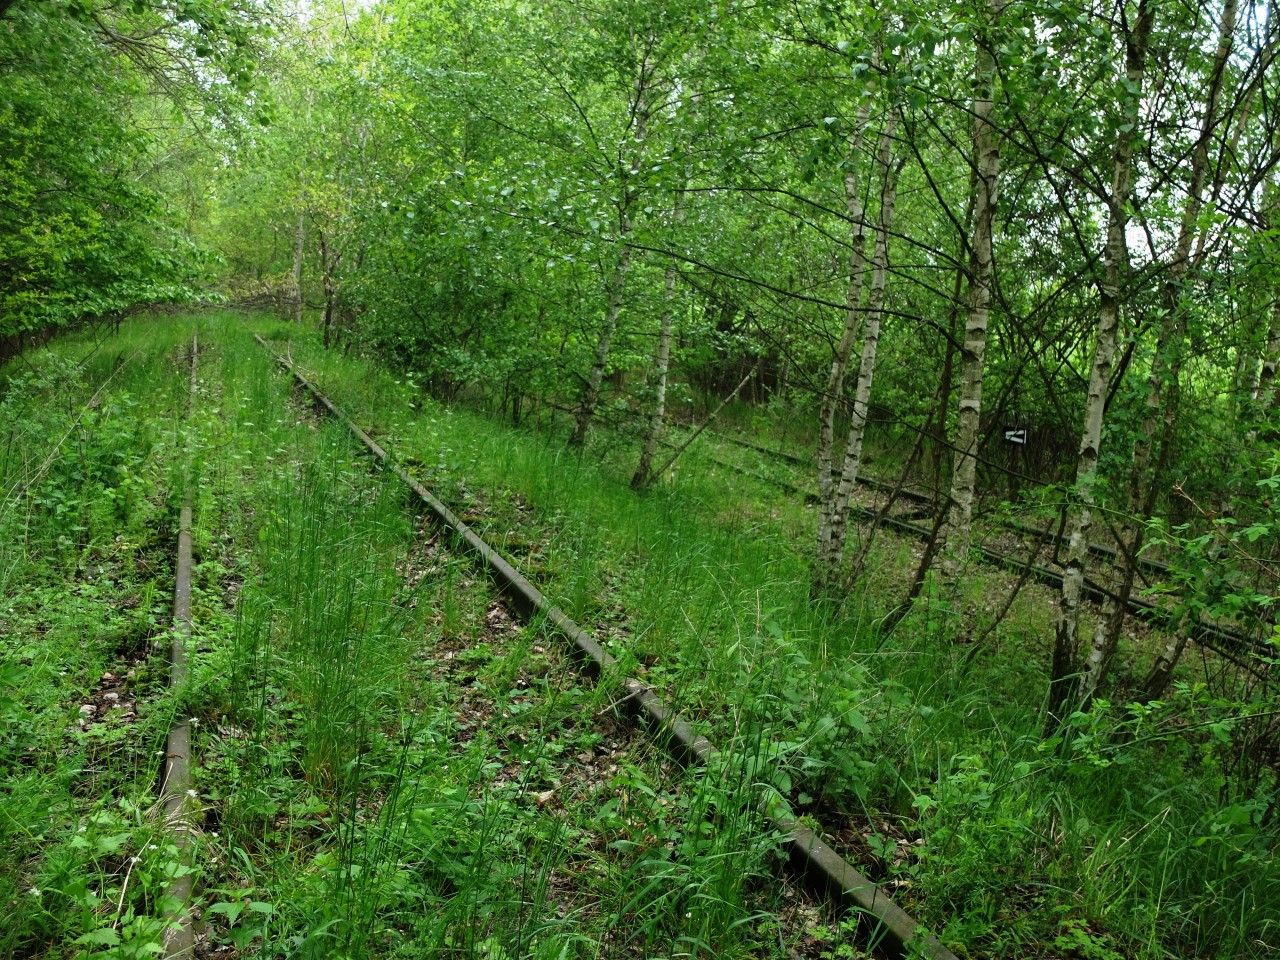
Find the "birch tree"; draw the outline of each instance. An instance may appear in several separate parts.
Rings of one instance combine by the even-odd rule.
[[[658,339],[649,384],[652,391],[651,406],[648,415],[639,459],[631,481],[631,488],[639,490],[647,488],[654,478],[653,465],[664,430],[673,327],[677,302],[676,283],[676,261],[670,260],[665,268],[663,302]],[[678,227],[683,219],[683,191],[677,197],[675,210],[672,216],[673,225]]]
[[[960,388],[956,416],[956,434],[943,555],[943,575],[950,582],[956,581],[969,551],[974,503],[978,447],[980,439],[984,363],[994,270],[993,251],[994,218],[1000,165],[999,136],[993,121],[996,69],[995,46],[1004,0],[989,0],[987,11],[977,36],[972,134],[972,162],[976,175],[973,234],[970,248],[968,306],[963,339]]]
[[[1266,332],[1262,352],[1261,364],[1257,366],[1249,397],[1253,410],[1251,419],[1255,422],[1276,406],[1277,372],[1280,368],[1280,265],[1278,265],[1272,287],[1270,308],[1267,312]],[[1261,225],[1273,250],[1276,245],[1274,232],[1280,229],[1280,178],[1268,184],[1267,197]]]
[[[1125,23],[1125,72],[1112,165],[1112,180],[1107,196],[1107,229],[1095,339],[1076,470],[1075,492],[1076,502],[1069,519],[1068,537],[1050,678],[1049,713],[1051,726],[1060,721],[1072,701],[1078,675],[1078,635],[1081,599],[1094,511],[1098,462],[1103,438],[1103,422],[1116,348],[1117,334],[1129,265],[1127,231],[1133,186],[1133,155],[1140,135],[1138,130],[1150,39],[1154,17],[1151,0],[1139,0],[1133,27]]]
[[[837,510],[837,483],[834,474],[836,417],[844,401],[845,377],[849,359],[863,319],[862,308],[863,286],[866,269],[866,220],[860,180],[860,153],[872,106],[870,97],[864,94],[847,141],[846,168],[843,180],[846,214],[850,227],[844,321],[820,403],[817,476],[819,496],[819,513],[814,578],[814,588],[821,591],[832,582],[839,566],[839,546],[834,543],[835,518]]]
[[[575,417],[575,427],[569,439],[570,447],[581,448],[584,444],[599,402],[601,388],[608,366],[622,308],[633,252],[628,242],[633,226],[633,205],[636,198],[649,118],[649,87],[653,78],[651,57],[653,37],[646,37],[638,41],[641,45],[636,67],[633,93],[628,106],[628,125],[633,139],[629,160],[619,171],[616,212],[616,256],[607,284],[605,315]]]
[[[1219,108],[1236,25],[1237,0],[1224,0],[1201,121],[1192,150],[1186,190],[1176,241],[1161,287],[1161,320],[1148,383],[1144,421],[1136,438],[1127,507],[1127,517],[1120,536],[1118,583],[1105,602],[1084,667],[1081,701],[1087,703],[1095,694],[1105,676],[1122,631],[1136,574],[1138,557],[1144,542],[1143,521],[1154,512],[1173,429],[1174,404],[1181,367],[1192,247],[1200,230],[1210,163],[1209,142],[1219,122]]]
[[[653,464],[664,434],[667,409],[667,396],[674,322],[677,305],[677,261],[673,258],[668,260],[664,273],[662,307],[656,348],[648,379],[650,406],[646,420],[639,458],[631,480],[631,488],[638,490],[646,489],[654,479]],[[669,227],[678,234],[684,221],[686,190],[690,180],[687,169],[677,185],[673,208],[669,217]],[[674,125],[687,98],[696,102],[696,94],[688,97],[683,84],[678,77],[675,82],[669,112]]]
[[[294,226],[292,266],[290,276],[291,307],[293,320],[297,325],[302,322],[304,301],[302,286],[302,278],[305,247],[305,216],[299,212]]]
[[[898,179],[906,158],[893,159],[893,151],[897,122],[896,111],[890,110],[879,139],[876,168],[880,184],[879,213],[872,259],[872,281],[865,308],[859,366],[843,460],[834,492],[834,504],[829,521],[829,535],[821,569],[829,583],[837,578],[842,564],[850,514],[852,492],[859,475],[882,326],[889,261],[889,238],[892,232]]]

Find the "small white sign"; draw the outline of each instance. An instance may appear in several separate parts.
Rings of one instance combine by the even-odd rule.
[[[1021,445],[1027,444],[1027,430],[1024,428],[1008,429],[1004,430],[1004,438],[1006,442]]]

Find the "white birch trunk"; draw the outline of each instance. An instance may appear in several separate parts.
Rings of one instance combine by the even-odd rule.
[[[293,318],[294,322],[300,324],[303,317],[302,275],[305,234],[305,219],[303,214],[299,213],[296,221],[295,232],[292,271],[292,282]]]
[[[999,145],[992,117],[994,106],[995,62],[993,48],[1004,0],[989,0],[986,35],[979,38],[975,69],[976,91],[973,106],[973,161],[977,177],[974,225],[970,263],[968,307],[962,351],[961,391],[958,401],[956,439],[942,566],[944,578],[954,585],[964,565],[970,548],[981,412],[984,363],[993,274],[993,223],[999,171]]]
[[[873,256],[873,273],[864,326],[859,370],[844,457],[836,492],[836,503],[832,518],[831,555],[834,574],[838,572],[843,560],[852,492],[859,474],[882,323],[887,279],[889,233],[892,229],[896,199],[897,180],[902,165],[893,163],[892,152],[896,115],[891,113],[880,139],[877,166],[883,179],[880,201],[880,211]]]
[[[599,399],[601,388],[611,351],[612,341],[616,331],[624,297],[631,256],[631,248],[624,243],[630,229],[630,217],[624,210],[621,216],[619,242],[623,243],[609,281],[607,299],[605,322],[598,339],[593,360],[576,419],[574,431],[569,440],[569,446],[581,447],[585,442]]]
[[[575,421],[575,428],[568,441],[570,447],[580,448],[584,445],[598,402],[621,312],[632,254],[627,239],[631,231],[631,204],[634,198],[634,182],[640,171],[647,127],[646,102],[649,66],[646,59],[639,64],[633,103],[634,117],[632,159],[624,174],[619,203],[618,255],[607,284],[606,313]]]
[[[1252,419],[1255,425],[1250,429],[1250,441],[1256,437],[1256,421],[1276,405],[1277,372],[1280,368],[1280,270],[1278,270],[1275,284],[1272,291],[1273,298],[1266,341],[1262,354],[1260,367],[1255,368],[1255,380],[1252,385],[1251,396]],[[1270,185],[1270,197],[1263,226],[1267,229],[1275,229],[1280,226],[1280,177]]]
[[[1074,691],[1077,666],[1079,611],[1095,503],[1093,490],[1102,440],[1103,420],[1112,366],[1114,362],[1124,276],[1128,268],[1127,224],[1133,172],[1133,158],[1146,66],[1147,48],[1153,18],[1147,0],[1140,0],[1134,33],[1127,39],[1126,72],[1130,96],[1123,105],[1123,124],[1114,149],[1112,184],[1108,201],[1108,223],[1097,330],[1076,473],[1078,503],[1069,520],[1068,545],[1064,568],[1060,606],[1057,617],[1050,692],[1050,718],[1055,723],[1064,719]]]
[[[667,267],[664,280],[664,295],[665,299],[652,378],[653,399],[640,458],[631,482],[632,488],[639,490],[647,487],[652,479],[652,467],[663,432],[665,414],[671,342],[675,307],[675,290],[676,268],[673,260]]]
[[[863,283],[867,265],[865,248],[866,222],[859,175],[859,153],[870,116],[871,98],[866,96],[857,114],[854,127],[849,135],[844,187],[847,217],[850,224],[850,245],[844,326],[833,359],[819,413],[818,473],[819,516],[813,580],[816,590],[834,581],[838,568],[838,559],[832,560],[832,522],[835,511],[834,448],[834,422],[842,402],[847,365],[862,317],[861,307]]]
[[[1276,394],[1277,372],[1280,367],[1280,282],[1278,282],[1274,293],[1267,341],[1254,395],[1255,402],[1260,404],[1264,412],[1276,406]]]
[[[1082,682],[1082,703],[1088,704],[1103,681],[1122,630],[1143,537],[1141,522],[1153,509],[1158,496],[1159,466],[1152,463],[1158,437],[1163,444],[1172,425],[1172,394],[1180,373],[1180,356],[1185,320],[1181,299],[1191,263],[1192,248],[1198,231],[1208,173],[1210,139],[1217,124],[1218,107],[1236,23],[1237,0],[1225,0],[1222,8],[1217,47],[1203,116],[1191,160],[1187,192],[1172,260],[1167,270],[1162,297],[1164,311],[1148,383],[1145,420],[1135,443],[1127,516],[1121,530],[1117,587],[1104,604],[1084,667]]]

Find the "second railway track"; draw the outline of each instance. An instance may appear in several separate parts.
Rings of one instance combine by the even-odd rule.
[[[1269,646],[1259,638],[1234,629],[1202,621],[1191,626],[1191,639],[1245,669],[1254,669],[1245,658],[1250,653],[1269,656]],[[1026,573],[1037,582],[1055,589],[1061,589],[1062,573],[1050,568],[984,545],[977,545],[973,549],[987,564],[1020,573]],[[881,517],[876,510],[854,506],[852,511],[864,520],[877,521],[890,529],[917,540],[928,540],[933,532],[928,527],[891,515]],[[1131,596],[1128,600],[1129,610],[1149,623],[1168,629],[1176,629],[1182,621],[1181,616],[1148,600]],[[803,489],[790,482],[755,472],[732,463],[712,458],[717,465],[801,497],[812,496]],[[1113,593],[1087,577],[1082,587],[1084,598],[1099,604],[1113,597]]]
[[[1248,661],[1252,654],[1270,658],[1271,648],[1261,636],[1202,619],[1192,626],[1191,640],[1249,671],[1257,671],[1256,665]],[[1062,574],[1051,567],[982,544],[974,548],[979,557],[992,566],[1028,575],[1033,580],[1052,589],[1062,589]],[[806,503],[817,503],[817,494],[792,480],[763,473],[707,453],[705,457],[713,465],[786,492]],[[876,509],[854,506],[851,511],[863,520],[880,522],[889,529],[915,540],[928,540],[933,535],[928,526],[916,524],[914,516],[888,515],[881,517]],[[1179,628],[1181,615],[1139,596],[1129,595],[1128,610],[1147,623],[1164,628]],[[928,494],[860,473],[857,484],[880,494],[892,495],[932,510],[934,499]],[[792,466],[811,466],[803,458],[718,431],[713,434],[708,435]],[[997,518],[995,524],[1023,538],[1060,547],[1063,538],[1007,518]],[[1095,604],[1105,603],[1113,594],[1088,576],[1082,588],[1084,599]],[[1139,575],[1151,585],[1147,576],[1165,576],[1170,571],[1166,564],[1146,558],[1138,558]],[[1115,562],[1116,550],[1104,544],[1090,544],[1089,551],[1095,556]],[[567,411],[571,408],[552,404],[553,410]]]
[[[1256,669],[1247,659],[1250,655],[1271,656],[1271,647],[1256,634],[1201,619],[1191,627],[1191,639],[1245,669]],[[1036,581],[1053,589],[1061,589],[1062,576],[1059,570],[986,545],[978,545],[974,549],[984,562],[996,567],[1028,575]],[[784,491],[808,503],[816,502],[816,494],[791,480],[759,472],[711,454],[704,454],[712,464]],[[895,532],[917,540],[929,540],[932,531],[926,526],[912,521],[917,518],[890,514],[880,517],[878,510],[854,506],[853,513],[865,521],[877,521]],[[1148,623],[1167,629],[1177,629],[1182,621],[1181,616],[1156,603],[1138,596],[1130,596],[1127,600],[1129,611]],[[932,508],[935,499],[926,493],[860,473],[856,483],[870,490]],[[711,435],[756,453],[796,466],[809,466],[803,458],[720,432]],[[1064,538],[1010,519],[998,518],[995,523],[1016,535],[1060,547]],[[1114,596],[1107,588],[1086,577],[1082,590],[1085,599],[1099,605]],[[1138,558],[1139,574],[1145,576],[1166,576],[1170,570],[1164,563],[1147,558]],[[1114,548],[1094,543],[1089,546],[1093,556],[1113,562],[1118,554]]]

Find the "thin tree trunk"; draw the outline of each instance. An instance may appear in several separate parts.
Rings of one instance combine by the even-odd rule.
[[[871,98],[865,95],[849,135],[844,186],[847,216],[851,230],[844,326],[832,362],[819,413],[818,472],[819,516],[813,581],[815,590],[823,589],[832,579],[831,558],[832,523],[835,510],[834,449],[834,426],[837,413],[843,401],[844,382],[848,361],[862,318],[862,288],[867,265],[865,248],[866,220],[859,175],[859,154],[870,114]]]
[[[878,151],[877,166],[882,178],[879,219],[873,255],[873,272],[864,325],[860,363],[843,463],[835,495],[835,504],[830,521],[830,535],[823,570],[829,582],[837,582],[843,560],[852,492],[859,474],[882,322],[887,278],[888,240],[893,221],[897,180],[903,165],[892,161],[892,149],[896,115],[891,113],[882,132]]]
[[[618,241],[623,244],[609,281],[605,322],[598,340],[592,366],[590,370],[575,420],[575,428],[568,441],[570,446],[579,448],[583,446],[598,404],[601,388],[607,367],[622,305],[632,252],[630,247],[625,245],[625,239],[630,230],[630,219],[625,209],[621,215],[621,227]]]
[[[666,412],[666,399],[675,303],[676,264],[674,260],[667,265],[665,277],[664,294],[665,298],[652,377],[653,400],[639,461],[631,481],[631,488],[638,490],[645,489],[653,480],[652,465],[662,438]]]
[[[575,419],[575,426],[567,444],[573,448],[581,448],[585,443],[599,400],[601,388],[608,364],[625,293],[632,252],[627,240],[632,228],[631,206],[635,196],[635,182],[640,170],[647,128],[647,87],[649,79],[649,64],[645,58],[639,65],[633,101],[634,117],[632,160],[623,176],[620,192],[618,242],[620,249],[608,282],[605,321],[597,342],[595,353]]]
[[[941,388],[936,409],[936,424],[933,460],[933,477],[932,492],[935,508],[945,516],[947,509],[943,499],[943,469],[950,454],[947,438],[947,415],[951,407],[951,396],[954,383],[955,347],[957,340],[957,328],[960,318],[966,273],[964,250],[972,227],[977,186],[976,169],[971,171],[963,224],[958,238],[953,284],[947,320],[945,349],[941,379]]]
[[[1261,317],[1250,316],[1241,325],[1241,335],[1244,342],[1237,347],[1237,356],[1232,379],[1232,398],[1235,418],[1238,423],[1248,425],[1246,437],[1251,443],[1256,433],[1251,426],[1259,392],[1261,358],[1265,356],[1267,344],[1262,342],[1264,321]]]
[[[970,548],[980,426],[985,349],[994,270],[993,259],[993,224],[999,169],[999,145],[992,117],[994,106],[995,63],[994,53],[995,39],[1004,0],[990,0],[985,31],[979,38],[976,65],[976,91],[973,107],[973,162],[977,176],[973,237],[969,273],[969,298],[962,354],[961,390],[957,410],[957,435],[943,551],[943,574],[950,583],[956,582]]]
[[[1280,367],[1280,270],[1277,270],[1275,283],[1272,290],[1272,300],[1266,344],[1263,350],[1261,366],[1257,371],[1251,398],[1253,428],[1250,433],[1251,440],[1256,434],[1256,422],[1274,407],[1276,402],[1277,371]],[[1280,179],[1271,186],[1271,202],[1268,206],[1264,227],[1269,230],[1280,228]]]
[[[747,373],[729,394],[725,396],[696,429],[653,474],[654,479],[659,478],[669,470],[680,457],[717,417],[720,413],[739,393],[759,368],[760,365],[758,361]]]
[[[844,581],[844,588],[847,593],[861,576],[867,558],[873,545],[875,536],[886,518],[891,512],[898,500],[911,472],[915,469],[924,449],[927,431],[933,416],[932,410],[921,428],[917,430],[914,444],[892,489],[877,512],[865,535],[862,539],[857,553],[854,557]]]
[[[1240,407],[1247,412],[1242,419],[1247,424],[1246,443],[1249,447],[1256,441],[1259,425],[1275,404],[1275,386],[1277,367],[1280,363],[1280,273],[1277,273],[1265,342],[1258,347],[1257,354],[1250,356],[1246,390],[1242,396]],[[1251,116],[1253,101],[1266,75],[1266,66],[1274,62],[1280,40],[1280,30],[1274,26],[1280,15],[1280,3],[1270,0],[1267,13],[1269,39],[1260,56],[1263,67],[1258,73],[1258,78],[1247,90],[1225,155],[1234,157],[1240,139]],[[1260,227],[1264,233],[1280,228],[1280,175],[1264,186],[1263,205]],[[1230,165],[1224,161],[1216,168],[1212,193],[1216,199]],[[1202,231],[1196,248],[1195,263],[1199,267],[1209,232]],[[1268,146],[1273,152],[1276,133],[1273,127]]]
[[[933,491],[935,515],[929,538],[912,578],[911,584],[903,601],[891,612],[881,627],[882,635],[887,635],[908,615],[922,592],[937,554],[948,511],[942,498],[942,469],[948,449],[946,442],[946,424],[953,384],[956,329],[959,319],[965,272],[962,259],[965,240],[972,225],[977,183],[976,170],[972,170],[963,226],[959,239],[951,301],[948,318],[946,346],[935,408],[931,418],[926,420],[924,430],[932,426],[935,442]]]
[[[1117,589],[1108,598],[1098,622],[1082,678],[1082,703],[1088,704],[1101,684],[1120,640],[1146,529],[1139,520],[1151,515],[1156,506],[1173,426],[1174,398],[1180,373],[1186,314],[1182,303],[1193,243],[1198,232],[1209,161],[1209,143],[1215,127],[1226,64],[1231,52],[1238,0],[1225,0],[1222,8],[1218,40],[1204,114],[1192,156],[1187,198],[1182,215],[1172,263],[1168,266],[1162,292],[1163,316],[1149,378],[1145,420],[1136,440],[1128,503],[1128,515],[1118,538],[1117,559],[1121,561]],[[1160,453],[1152,459],[1158,444]]]
[[[1190,631],[1187,618],[1183,617],[1167,641],[1164,648],[1153,664],[1143,684],[1143,702],[1148,702],[1162,698],[1167,690],[1174,671],[1189,641]]]
[[[941,545],[942,531],[947,514],[940,510],[935,516],[933,526],[923,551],[921,560],[914,575],[907,594],[903,601],[888,614],[880,627],[881,637],[888,636],[897,626],[912,610],[915,602],[923,591],[928,573]]]
[[[302,274],[305,233],[305,219],[303,214],[299,213],[296,221],[292,271],[293,322],[300,324],[303,316]]]
[[[324,232],[320,230],[318,237],[324,295],[325,299],[322,333],[322,344],[327,349],[332,345],[333,335],[333,325],[337,304],[337,291],[334,275],[341,256],[331,250]]]
[[[1051,518],[1042,534],[1034,537],[1032,550],[1011,590],[1008,591],[1002,604],[992,620],[972,642],[972,646],[963,659],[962,674],[968,670],[969,665],[988,639],[1002,623],[1035,571],[1040,554],[1047,543],[1051,541],[1050,532],[1053,525],[1053,518]]]
[[[1275,407],[1277,398],[1277,370],[1280,366],[1280,281],[1278,281],[1274,293],[1266,349],[1258,379],[1255,396],[1256,402],[1260,404],[1264,413]]]
[[[1095,503],[1093,489],[1096,476],[1109,381],[1114,360],[1119,319],[1128,260],[1126,232],[1133,177],[1133,159],[1153,16],[1148,0],[1139,0],[1135,29],[1126,38],[1126,77],[1130,95],[1123,106],[1123,123],[1114,149],[1112,185],[1108,199],[1108,224],[1095,345],[1076,471],[1077,505],[1070,518],[1068,542],[1057,621],[1049,691],[1049,732],[1056,731],[1074,698],[1077,675],[1079,612]]]

